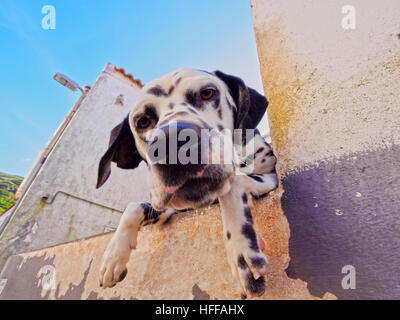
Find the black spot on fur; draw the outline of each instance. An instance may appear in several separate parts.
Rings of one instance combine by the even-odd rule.
[[[253,222],[253,221],[250,209],[249,207],[245,207],[244,212],[245,217],[248,222],[252,224]]]
[[[224,129],[225,128],[221,125],[218,125],[218,129],[219,131],[223,131]]]
[[[140,223],[144,225],[142,226],[145,226],[152,223],[157,223],[161,214],[165,212],[165,210],[161,211],[158,211],[151,207],[152,206],[148,203],[141,203],[140,205],[143,209],[143,213],[144,217],[143,221]]]
[[[264,154],[266,155],[264,156],[273,156],[273,151],[272,150],[268,152]]]
[[[264,258],[258,257],[254,257],[256,258],[251,258],[251,262],[252,266],[258,269],[259,269],[263,268],[266,264],[266,260]]]
[[[167,224],[172,220],[173,216],[177,214],[177,212],[173,212],[175,213],[170,214],[163,224],[163,225]]]
[[[222,110],[220,109],[218,109],[218,115],[219,119],[223,120],[222,119]]]
[[[153,104],[146,104],[144,108],[145,108],[144,113],[151,118],[156,119],[158,118],[157,115],[155,107]]]
[[[185,95],[186,101],[189,104],[195,107],[199,107],[199,104],[197,102],[197,97],[195,92],[191,90],[188,90]]]
[[[174,108],[174,104],[172,103],[169,104],[169,109],[173,109]]]
[[[253,250],[257,252],[259,252],[259,246],[258,248],[257,237],[255,231],[251,223],[245,223],[242,227],[242,233],[249,241],[249,247]]]
[[[243,203],[247,204],[248,198],[246,193],[243,193],[242,196]]]
[[[261,147],[254,153],[257,154],[263,151],[264,149],[264,147]]]
[[[250,154],[250,155],[246,157],[243,161],[243,163],[246,165],[244,166],[248,166],[254,162],[254,154]]]
[[[251,194],[257,201],[260,197],[258,193],[251,193]]]
[[[213,106],[215,109],[219,108],[219,104],[220,104],[219,98],[217,99],[213,102]]]
[[[174,86],[171,86],[168,91],[168,95],[171,95],[175,88]]]
[[[148,203],[141,203],[140,206],[142,207],[145,220],[147,218],[148,218],[150,210],[152,209],[151,205]]]
[[[168,94],[159,86],[155,86],[157,87],[150,88],[147,92],[147,93],[157,96],[168,96]]]
[[[127,274],[128,270],[126,268],[120,275],[118,281],[119,282],[123,281],[125,278]]]
[[[246,287],[249,291],[257,296],[260,296],[264,294],[266,285],[265,286],[265,281],[264,277],[260,277],[260,278],[256,280],[254,279],[252,274],[249,272],[247,275],[247,282]]]
[[[228,230],[226,237],[227,235],[227,239],[230,240],[231,236],[231,234]]]
[[[258,182],[261,182],[262,184],[263,180],[259,175],[253,174],[247,174],[248,176]]]
[[[177,79],[175,83],[176,86],[179,84],[182,79],[181,77]]]
[[[248,267],[247,266],[246,262],[242,254],[241,253],[238,257],[238,263],[239,269],[240,267],[243,271],[244,270]]]

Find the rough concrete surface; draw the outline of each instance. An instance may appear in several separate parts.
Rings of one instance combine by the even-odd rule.
[[[240,288],[237,281],[233,279],[227,261],[221,233],[222,228],[219,205],[215,205],[207,209],[188,212],[176,217],[171,224],[163,227],[151,226],[142,228],[139,234],[137,250],[133,251],[128,266],[128,273],[124,281],[109,289],[99,288],[98,277],[99,265],[102,254],[111,236],[111,233],[42,250],[14,256],[10,258],[0,277],[7,280],[7,284],[0,296],[1,299],[25,299],[29,298],[40,299],[240,299]],[[256,228],[265,241],[266,245],[265,252],[269,259],[269,267],[267,277],[267,290],[262,299],[312,299],[305,282],[288,278],[284,271],[289,262],[288,247],[289,230],[287,222],[280,209],[279,192],[275,193],[258,201],[253,212]],[[52,278],[49,270],[54,270],[55,280],[52,287]]]

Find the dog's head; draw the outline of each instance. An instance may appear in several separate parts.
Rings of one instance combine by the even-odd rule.
[[[152,206],[159,210],[168,207],[178,209],[201,206],[208,203],[223,189],[233,176],[235,163],[218,163],[201,161],[210,158],[210,154],[209,143],[202,139],[202,132],[213,132],[207,136],[212,137],[228,128],[230,133],[235,129],[255,129],[267,109],[268,103],[265,97],[245,85],[241,79],[218,71],[211,73],[190,69],[179,69],[147,84],[142,88],[136,104],[125,119],[111,131],[109,147],[101,159],[99,166],[97,188],[103,185],[111,173],[111,162],[115,162],[118,167],[125,169],[135,169],[143,159],[148,163],[148,181],[152,198]],[[197,150],[195,161],[185,161],[181,159],[190,151]],[[154,156],[159,156],[158,160],[154,161]],[[152,158],[148,156],[152,152]]]

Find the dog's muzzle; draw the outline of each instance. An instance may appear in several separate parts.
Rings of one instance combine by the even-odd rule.
[[[200,198],[192,197],[192,192],[200,192],[195,187],[201,179],[201,184],[218,186],[223,179],[228,175],[220,164],[211,164],[211,149],[208,131],[195,124],[186,122],[176,122],[160,128],[155,129],[150,141],[147,146],[146,151],[149,165],[149,183],[152,194],[152,203],[155,208],[160,209],[164,208],[174,195],[185,198],[194,200],[194,202],[200,201]]]
[[[164,126],[155,130],[147,146],[146,150],[149,162],[152,164],[176,164],[180,165],[195,164],[201,164],[201,128],[195,124],[184,122],[176,122],[169,125]]]

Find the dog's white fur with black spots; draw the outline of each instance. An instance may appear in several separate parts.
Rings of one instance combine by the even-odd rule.
[[[147,159],[146,148],[153,143],[156,130],[164,130],[174,123],[177,128],[182,124],[185,128],[189,127],[197,132],[201,129],[214,129],[218,131],[240,129],[255,129],[267,109],[268,101],[263,95],[246,86],[240,78],[217,71],[211,73],[192,69],[179,69],[145,85],[141,90],[135,106],[125,119],[111,131],[109,148],[100,160],[97,188],[105,183],[111,172],[111,162],[124,169],[135,169],[143,159],[147,162],[148,172],[148,182],[151,193],[151,203],[130,203],[125,210],[116,231],[113,235],[103,256],[100,273],[100,286],[111,287],[125,278],[131,250],[135,249],[137,244],[137,234],[141,226],[148,224],[163,224],[169,222],[174,215],[187,209],[205,206],[218,201],[221,207],[223,227],[223,237],[230,266],[242,289],[242,296],[259,296],[264,294],[267,259],[263,252],[264,242],[254,230],[251,212],[251,199],[265,194],[278,187],[275,169],[276,159],[269,144],[263,139],[257,130],[253,140],[255,147],[251,154],[240,151],[231,163],[209,164],[151,164]],[[242,147],[246,147],[245,140]]]

